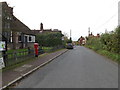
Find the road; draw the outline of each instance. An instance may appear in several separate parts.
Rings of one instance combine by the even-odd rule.
[[[70,50],[64,54],[52,61],[52,62],[41,68],[32,74],[28,77],[21,81],[15,88],[118,88],[118,65],[110,60],[98,54],[91,50],[81,46],[77,46],[72,50]]]

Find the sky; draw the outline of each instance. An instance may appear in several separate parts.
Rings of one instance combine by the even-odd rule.
[[[88,36],[88,29],[90,26],[90,30],[95,36],[97,33],[101,33],[100,34],[105,32],[105,30],[110,31],[114,30],[117,27],[118,23],[118,1],[120,0],[0,0],[1,1],[5,1],[8,3],[10,7],[14,7],[14,15],[31,29],[40,29],[40,24],[42,21],[44,29],[57,29],[61,30],[63,34],[66,33],[67,33],[68,36],[70,36],[70,29],[72,34],[71,36],[73,41],[77,41],[80,36]]]

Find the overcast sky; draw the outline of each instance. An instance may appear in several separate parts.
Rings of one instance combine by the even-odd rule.
[[[115,30],[113,29],[116,28],[118,24],[118,1],[120,0],[0,0],[1,1],[5,1],[10,5],[8,6],[14,7],[14,15],[31,29],[39,29],[40,27],[40,23],[42,22],[44,26],[44,29],[58,29],[62,31],[64,34],[64,32],[68,34],[70,37],[69,32],[70,34],[70,28],[72,31],[72,40],[79,40],[77,39],[81,36],[87,36],[88,34],[88,27],[92,28],[91,29],[91,33],[92,31],[95,36],[98,33],[104,33],[106,28],[109,31]]]

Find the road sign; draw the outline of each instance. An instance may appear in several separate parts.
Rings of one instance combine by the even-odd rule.
[[[0,51],[4,51],[5,49],[5,41],[0,41]]]

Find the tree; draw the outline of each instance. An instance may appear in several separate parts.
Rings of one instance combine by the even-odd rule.
[[[59,45],[62,45],[62,36],[64,36],[60,33],[56,32],[52,32],[50,33],[45,33],[36,35],[36,41],[37,43],[38,41],[39,45],[44,46],[51,47]]]

